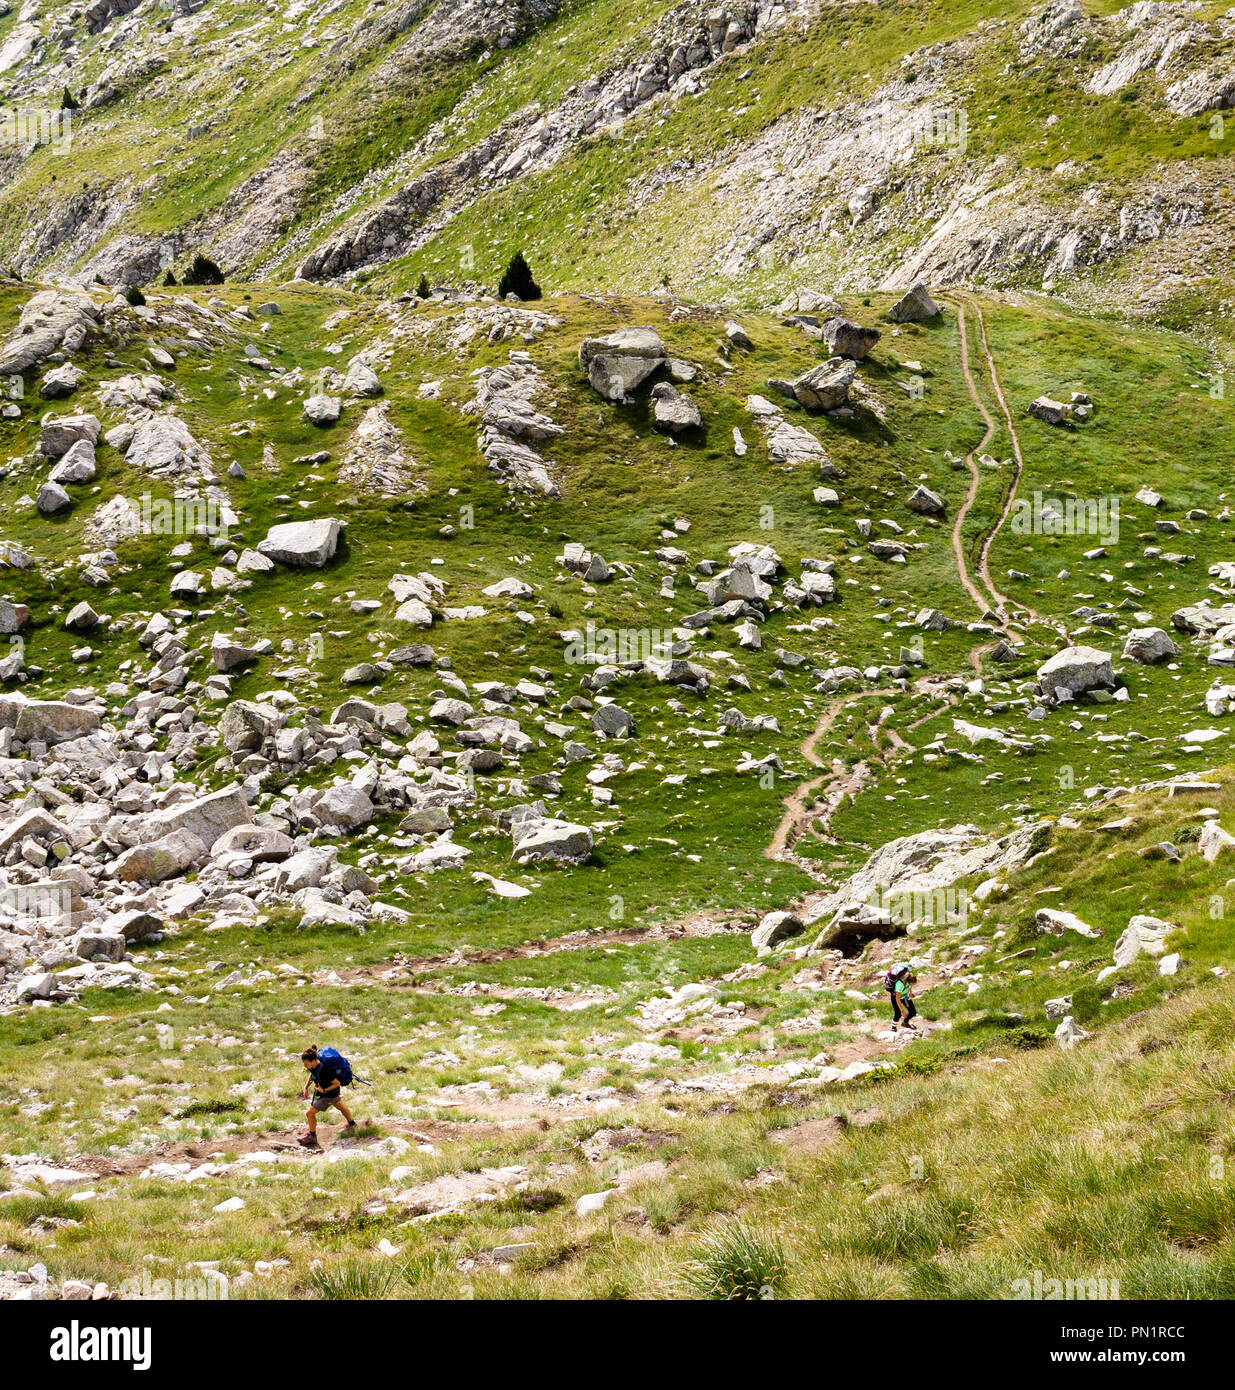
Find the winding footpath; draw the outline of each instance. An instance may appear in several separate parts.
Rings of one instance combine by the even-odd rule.
[[[1024,471],[1024,458],[1020,440],[1000,381],[981,306],[967,291],[953,291],[949,297],[957,315],[961,368],[968,392],[984,424],[983,436],[964,457],[969,476],[967,495],[956,515],[950,540],[960,581],[982,616],[993,613],[1009,634],[1024,637],[1008,613],[1013,606],[1030,622],[1048,621],[1026,604],[1011,599],[997,588],[990,571],[990,555],[993,544],[1010,517]],[[847,770],[834,761],[829,770],[815,752],[817,743],[834,725],[842,710],[852,703],[900,693],[886,688],[853,692],[830,702],[800,749],[809,764],[821,770],[819,775],[801,784],[785,802],[785,810],[765,854],[768,859],[793,862],[810,873],[812,867],[792,853],[797,842],[808,829],[819,835],[816,821],[828,822],[847,794],[862,789],[871,770],[865,761]],[[1001,427],[981,396],[971,361],[968,323],[970,316],[976,325],[988,379],[1013,448],[1014,470],[999,516],[979,541],[974,574],[970,572],[963,536],[963,528],[981,487],[981,471],[977,460]],[[971,668],[980,674],[983,658],[999,644],[995,640],[976,645],[967,656]],[[887,730],[892,747],[884,763],[910,747],[890,725]],[[810,804],[826,783],[822,809],[812,809]],[[915,728],[940,712],[935,709],[909,727]],[[1067,628],[1054,624],[1065,638]]]
[[[774,834],[764,853],[768,859],[794,863],[813,877],[817,877],[817,868],[792,853],[798,841],[808,830],[823,840],[818,821],[827,824],[848,795],[863,789],[870,774],[870,764],[864,761],[848,769],[835,760],[828,766],[814,751],[820,739],[831,730],[842,711],[850,705],[873,699],[894,697],[905,692],[894,688],[877,688],[852,692],[831,701],[824,710],[811,734],[801,743],[801,752],[811,766],[822,769],[819,775],[799,785],[785,803],[785,810]],[[890,746],[876,760],[882,768],[913,748],[885,719],[890,710],[885,709],[871,727],[884,729]],[[930,710],[908,726],[911,730],[934,718],[953,701],[946,697],[943,704]],[[914,690],[918,695],[930,693],[930,681],[916,683]],[[810,805],[819,789],[826,785],[820,808]]]
[[[765,857],[777,860],[786,859],[809,822],[815,818],[807,805],[816,791],[830,777],[826,766],[815,752],[816,743],[831,729],[842,710],[850,704],[864,700],[890,696],[898,692],[889,689],[860,690],[838,698],[828,704],[812,732],[801,745],[801,752],[811,766],[822,769],[820,775],[801,784],[787,800],[785,811],[769,845],[764,849]],[[830,778],[835,781],[838,775],[834,768]]]
[[[978,576],[988,589],[989,597],[979,590],[969,572],[962,533],[966,518],[974,503],[980,486],[981,477],[976,455],[985,449],[997,431],[997,424],[979,395],[970,364],[965,312],[966,301],[958,297],[955,302],[959,335],[962,373],[970,396],[985,423],[985,431],[978,443],[965,455],[965,463],[971,477],[966,497],[957,512],[952,533],[952,546],[959,578],[983,617],[991,608],[998,612],[999,597],[987,580],[985,561],[993,534],[984,539],[979,549]]]
[[[965,502],[958,512],[953,531],[953,549],[962,583],[983,613],[989,608],[1010,633],[1023,636],[1008,614],[1014,605],[1029,622],[1048,623],[1067,640],[1066,625],[1045,618],[1026,603],[1011,599],[996,587],[990,571],[990,552],[997,537],[1007,522],[1016,501],[1025,466],[1021,442],[999,376],[980,303],[966,293],[954,290],[951,297],[957,314],[962,370],[968,391],[986,426],[981,440],[965,457],[970,476],[970,485]],[[970,363],[965,309],[971,312],[977,325],[987,375],[1011,444],[1014,466],[1011,485],[1007,490],[999,517],[979,542],[977,557],[977,577],[990,599],[989,605],[969,576],[961,533],[965,519],[975,499],[980,482],[980,474],[975,456],[987,446],[999,426],[981,399]]]

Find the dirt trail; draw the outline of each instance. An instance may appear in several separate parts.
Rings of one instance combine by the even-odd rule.
[[[979,304],[967,296],[956,295],[961,344],[962,368],[968,390],[986,425],[986,431],[981,441],[965,458],[971,472],[971,496],[980,475],[973,456],[984,448],[996,431],[996,423],[979,396],[975,379],[970,368],[964,310],[967,306],[975,316],[991,385],[999,403],[1013,447],[1015,466],[1011,485],[1007,490],[999,519],[980,541],[977,565],[979,578],[992,600],[992,606],[1004,624],[1008,623],[1008,609],[1012,602],[996,587],[990,574],[989,557],[991,547],[1011,512],[1023,470],[1023,458],[1011,416],[1001,390],[986,331],[985,321]],[[954,533],[954,550],[959,542],[959,517],[958,526]]]
[[[985,448],[996,433],[997,424],[979,395],[970,364],[965,312],[966,301],[957,297],[955,304],[958,324],[962,371],[968,391],[985,424],[985,432],[977,444],[966,454],[965,461],[970,477],[966,498],[957,512],[952,533],[952,546],[960,580],[983,617],[989,608],[997,608],[998,598],[992,589],[990,599],[978,589],[969,573],[962,534],[964,523],[978,493],[981,477],[976,455]],[[979,558],[979,577],[985,582],[985,573],[981,556],[988,545],[984,542]]]
[[[1011,599],[996,586],[990,571],[990,551],[1012,512],[1025,466],[1020,439],[1000,381],[980,303],[964,292],[954,291],[952,295],[957,314],[960,342],[962,371],[968,391],[986,426],[982,440],[965,456],[970,475],[970,484],[965,503],[959,511],[953,529],[953,548],[962,582],[980,608],[991,607],[1010,634],[1025,636],[1009,617],[1009,609],[1016,606],[1029,622],[1049,622],[1066,638],[1066,629],[1062,624],[1046,619],[1026,603]],[[961,534],[963,522],[975,498],[981,476],[974,456],[985,447],[997,429],[997,423],[980,397],[970,363],[965,308],[971,311],[977,324],[988,378],[1012,446],[1014,467],[1011,485],[1007,490],[999,517],[980,541],[977,559],[977,578],[990,596],[990,604],[979,594],[967,571]],[[971,653],[971,662],[980,670]]]
[[[834,700],[826,707],[812,732],[800,746],[808,764],[825,770],[820,775],[801,784],[787,800],[784,812],[771,841],[764,852],[766,858],[793,862],[814,876],[818,868],[792,854],[794,846],[808,832],[821,840],[825,838],[818,826],[821,821],[826,826],[847,796],[859,792],[872,778],[872,764],[864,760],[847,769],[838,758],[826,767],[815,751],[816,744],[833,727],[840,712],[848,705],[875,698],[890,698],[903,693],[899,689],[878,688],[848,693]],[[869,727],[873,732],[882,729],[887,738],[888,748],[879,752],[877,764],[881,769],[913,748],[887,720],[891,711],[886,707]],[[948,694],[942,704],[929,710],[907,726],[910,731],[934,718],[954,700]],[[938,677],[928,677],[914,684],[914,693],[920,695],[935,693],[931,688]],[[807,807],[812,798],[823,802],[822,806]],[[821,798],[815,794],[826,785]]]
[[[1001,613],[1012,602],[994,586],[989,569],[989,553],[994,540],[1010,515],[1024,471],[1024,459],[1020,439],[1000,381],[994,357],[989,345],[984,316],[977,301],[970,301],[976,314],[991,386],[997,400],[1011,442],[1015,464],[1013,483],[1007,494],[1004,507],[998,522],[984,541],[981,549],[980,564],[985,584],[999,602]],[[1066,639],[1067,631],[1063,624],[1047,619],[1022,602],[1020,606],[1031,621],[1050,622]]]
[[[807,802],[818,788],[831,776],[835,780],[839,775],[834,767],[799,786],[786,802],[786,809],[771,841],[764,851],[766,858],[781,859],[801,835],[803,828],[815,816],[807,808]],[[809,765],[823,769],[825,765],[815,753],[815,745],[832,727],[840,713],[847,705],[868,699],[889,697],[900,692],[888,688],[853,692],[833,700],[825,709],[811,734],[801,743],[801,751]],[[844,775],[853,781],[853,772]]]
[[[234,1160],[250,1153],[269,1152],[310,1159],[316,1154],[297,1145],[294,1130],[285,1129],[258,1133],[242,1133],[210,1140],[164,1142],[136,1153],[117,1156],[80,1154],[66,1158],[60,1166],[99,1177],[135,1177],[156,1163],[203,1163]],[[347,1138],[325,1116],[318,1130],[323,1149],[337,1148],[361,1153],[392,1134],[416,1143],[441,1144],[466,1141],[494,1139],[545,1126],[525,1125],[516,1130],[507,1124],[431,1119],[408,1121],[393,1117],[379,1117],[380,1134],[358,1138]],[[363,1093],[349,1098],[353,1110],[364,1111]]]
[[[675,940],[693,936],[707,936],[738,929],[746,916],[740,909],[723,909],[714,911],[700,911],[646,928],[581,930],[547,940],[536,940],[502,948],[459,949],[448,954],[429,957],[397,955],[390,960],[346,969],[315,972],[314,983],[331,984],[330,975],[342,984],[379,983],[395,988],[415,990],[417,985],[407,977],[419,974],[428,974],[474,965],[494,964],[516,959],[529,959],[589,948]]]

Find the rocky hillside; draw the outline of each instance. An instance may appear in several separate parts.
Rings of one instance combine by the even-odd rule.
[[[1225,1296],[1235,1189],[1198,1175],[1162,1201],[1132,1170],[1163,1163],[1197,1175],[1224,1141],[1216,1121],[1176,1126],[1148,1115],[1145,1090],[1193,1067],[1196,1106],[1221,1108],[1217,1031],[1229,1012],[1230,712],[1235,696],[1235,573],[1226,448],[1232,414],[1207,340],[1079,313],[1034,294],[795,290],[772,313],[607,290],[522,303],[469,292],[381,295],[372,285],[246,283],[147,290],[143,304],[101,288],[0,284],[0,373],[16,386],[0,409],[0,915],[0,1049],[22,1059],[1,1118],[0,1293],[18,1297],[163,1296],[150,1281],[210,1277],[233,1297],[716,1293],[706,1282],[755,1258],[786,1293],[999,1296],[1024,1263],[1074,1257],[1077,1227],[981,1203],[932,1115],[962,1148],[999,1129],[1009,1189],[1129,1232],[1112,1273],[1139,1296]],[[342,1042],[371,1087],[356,1099],[364,1127],[309,1155],[296,1145],[300,1046]],[[923,1017],[915,1034],[890,1029],[883,971],[913,959]],[[1091,1132],[1097,1101],[1128,1162],[1051,1158],[1055,1135]],[[887,1216],[853,1222],[854,1194],[898,1199]],[[143,1264],[124,1231],[158,1232]],[[1090,1263],[1116,1258],[1094,1235]],[[907,1155],[930,1167],[905,1183]]]
[[[257,6],[245,0],[176,0],[171,8],[122,0],[17,3],[0,18],[0,102],[44,117],[12,124],[0,149],[0,259],[27,279],[66,276],[118,286],[150,284],[204,250],[231,275],[410,289],[419,281],[490,284],[520,243],[550,290],[650,292],[663,285],[688,296],[770,305],[801,285],[843,292],[926,280],[1052,290],[1082,303],[1153,315],[1170,325],[1202,318],[1220,335],[1229,310],[1231,153],[1226,111],[1235,95],[1235,23],[1220,4],[1053,0],[1047,5],[974,0],[738,0],[734,3],[614,4],[609,0],[403,0]],[[65,91],[78,106],[60,120]]]

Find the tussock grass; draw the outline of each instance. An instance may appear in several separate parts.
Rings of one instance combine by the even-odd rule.
[[[682,1283],[691,1295],[706,1300],[745,1301],[774,1298],[783,1290],[788,1273],[788,1262],[779,1239],[774,1233],[753,1231],[737,1221],[723,1221],[700,1237],[693,1259],[683,1272]]]
[[[380,1301],[391,1297],[400,1280],[401,1272],[397,1266],[389,1262],[381,1264],[351,1261],[338,1265],[320,1268],[310,1272],[306,1281],[315,1296],[325,1300],[344,1301]]]

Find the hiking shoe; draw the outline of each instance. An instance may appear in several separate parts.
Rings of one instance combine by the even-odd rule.
[[[319,1142],[315,1134],[307,1133],[298,1138],[298,1142],[302,1147],[309,1148],[320,1147]]]
[[[344,1125],[343,1132],[353,1131],[357,1128],[356,1122],[352,1121],[353,1122],[348,1122]]]

